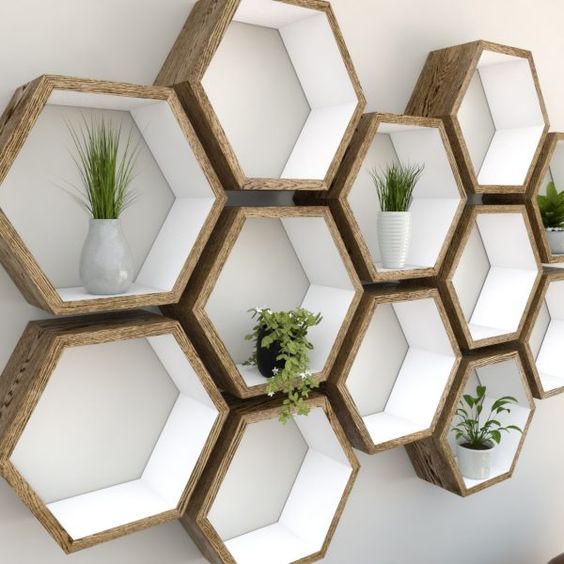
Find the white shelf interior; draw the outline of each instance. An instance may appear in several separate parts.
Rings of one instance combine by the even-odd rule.
[[[429,429],[450,377],[456,358],[435,301],[431,297],[415,300],[378,304],[347,377],[346,385],[368,431],[375,445]]]
[[[298,560],[320,550],[352,473],[352,468],[322,408],[313,408],[308,417],[296,417],[287,425],[281,426],[277,420],[259,421],[248,426],[208,514],[208,519],[237,563],[244,564],[284,564]]]
[[[485,50],[480,57],[477,68],[461,103],[457,116],[480,185],[522,185],[525,181],[527,173],[542,135],[545,124],[529,61],[524,58]]]
[[[493,402],[500,397],[506,395],[514,396],[519,403],[510,407],[511,413],[503,413],[496,417],[504,426],[511,424],[517,425],[524,430],[530,413],[530,407],[528,399],[518,367],[514,359],[494,363],[475,369],[468,380],[464,389],[464,393],[475,395],[477,385],[485,385],[487,390],[481,419],[482,423],[488,415]],[[464,482],[467,488],[471,488],[505,473],[510,470],[522,439],[522,434],[516,431],[502,433],[502,440],[495,448],[492,455],[492,473],[489,478],[482,480],[469,479],[464,477]],[[454,434],[449,432],[449,442],[454,456],[456,457],[456,447]],[[458,419],[452,419],[454,423]]]
[[[377,230],[378,213],[380,209],[377,193],[369,172],[375,168],[382,171],[390,164],[424,164],[424,170],[414,192],[411,208],[412,234],[405,270],[431,268],[435,266],[449,230],[455,218],[461,197],[440,133],[437,128],[387,123],[381,123],[348,195],[348,201],[377,270],[383,272],[390,271],[383,268]]]
[[[523,215],[519,213],[500,213],[478,213],[452,280],[455,291],[473,340],[478,341],[492,337],[514,333],[518,328],[532,290],[539,272]]]
[[[63,301],[99,299],[82,289],[79,274],[80,252],[88,230],[88,216],[68,193],[72,186],[81,187],[79,174],[73,161],[75,150],[67,124],[80,131],[84,118],[88,121],[103,118],[117,127],[121,126],[124,143],[131,130],[132,143],[139,143],[139,156],[137,162],[137,176],[130,187],[138,197],[121,218],[124,232],[132,252],[136,274],[134,283],[126,295],[138,295],[171,291],[194,245],[214,203],[215,196],[195,156],[168,103],[164,101],[59,90],[54,90],[4,181],[0,193],[0,207],[14,226]]]
[[[529,339],[529,346],[536,361],[537,369],[542,386],[545,392],[564,387],[564,367],[561,360],[561,350],[564,337],[564,281],[554,281],[550,283]]]
[[[266,383],[256,367],[244,367],[243,363],[253,351],[254,344],[243,339],[251,331],[254,323],[248,310],[255,307],[270,307],[273,311],[293,309],[300,306],[324,316],[321,324],[310,329],[308,336],[315,348],[310,353],[311,368],[314,373],[322,370],[355,295],[354,287],[325,221],[323,217],[293,217],[289,218],[251,218],[247,219],[214,287],[205,307],[207,314],[240,372],[247,386],[251,387]]]
[[[219,413],[172,334],[145,338],[69,348],[65,349],[11,456],[10,460],[69,534],[75,540],[176,508]]]
[[[321,11],[270,0],[242,0],[232,21],[204,76],[202,84],[245,174],[249,177],[324,179],[355,110],[358,100],[327,17]]]

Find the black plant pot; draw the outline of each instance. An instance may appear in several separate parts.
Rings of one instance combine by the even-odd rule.
[[[280,353],[280,344],[277,340],[271,344],[269,348],[265,348],[261,347],[262,340],[268,333],[267,327],[261,327],[259,331],[256,346],[257,347],[256,351],[257,367],[262,376],[269,378],[274,376],[273,371],[275,367],[280,370],[284,368],[285,362],[284,360],[276,360],[276,358]]]

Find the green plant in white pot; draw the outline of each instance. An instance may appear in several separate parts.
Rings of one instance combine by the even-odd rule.
[[[407,258],[411,236],[411,214],[409,210],[412,202],[414,190],[423,170],[424,166],[420,164],[406,165],[400,163],[387,166],[383,171],[372,169],[370,174],[376,188],[380,206],[377,225],[379,245],[384,268],[391,269],[400,269],[405,266]]]
[[[77,188],[79,194],[77,198],[90,215],[89,230],[82,250],[80,262],[80,278],[87,292],[99,295],[114,295],[126,292],[132,283],[133,275],[133,262],[130,250],[122,230],[120,217],[124,211],[133,201],[133,195],[130,189],[139,148],[131,145],[131,132],[125,141],[122,140],[121,127],[117,127],[103,119],[87,121],[84,117],[82,127],[78,130],[69,125],[69,129],[77,152],[73,157],[80,174],[82,186]]]
[[[550,181],[547,186],[546,195],[537,195],[537,203],[539,208],[549,244],[552,254],[564,254],[564,191],[558,192],[555,186],[554,182]]]
[[[511,396],[503,396],[493,401],[489,410],[484,411],[484,402],[486,398],[486,386],[478,385],[476,389],[476,395],[464,394],[456,412],[457,419],[451,431],[455,433],[458,464],[463,476],[471,479],[482,480],[490,477],[492,470],[492,454],[496,446],[500,444],[504,432],[516,431],[522,433],[522,429],[512,424],[503,426],[501,421],[503,414],[512,412],[508,406],[518,403],[517,399]]]

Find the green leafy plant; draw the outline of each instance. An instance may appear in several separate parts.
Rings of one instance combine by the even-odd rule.
[[[371,169],[369,173],[376,188],[381,210],[383,212],[404,212],[408,211],[411,204],[414,190],[424,168],[424,164],[409,164],[405,165],[400,163],[389,165],[382,171],[375,168]]]
[[[564,227],[564,191],[558,192],[555,186],[554,182],[550,181],[547,186],[546,195],[537,195],[537,202],[545,229],[559,229]]]
[[[122,138],[122,130],[103,119],[89,121],[83,117],[82,127],[78,130],[69,123],[68,126],[76,151],[73,159],[79,171],[82,187],[74,187],[79,194],[71,193],[86,209],[94,219],[118,219],[123,212],[134,200],[134,196],[130,190],[130,185],[135,175],[134,171],[140,145],[133,146],[131,142],[131,130],[125,142]]]
[[[312,390],[319,387],[319,383],[312,375],[310,369],[309,351],[313,350],[313,345],[307,338],[307,333],[310,328],[319,324],[323,317],[319,314],[315,314],[303,308],[298,308],[291,311],[284,311],[274,312],[267,308],[256,308],[249,310],[256,322],[252,332],[244,338],[252,341],[256,344],[263,329],[265,334],[260,343],[261,348],[269,349],[276,341],[281,349],[275,360],[284,362],[282,369],[274,368],[272,377],[268,379],[267,388],[268,395],[272,396],[279,391],[287,395],[279,411],[279,419],[282,423],[286,423],[294,412],[300,415],[307,415],[310,410],[305,402]],[[245,363],[245,365],[257,365],[256,346],[255,351]]]
[[[456,439],[465,447],[477,450],[485,450],[491,448],[494,443],[499,444],[502,437],[502,432],[508,432],[512,430],[522,433],[522,429],[515,425],[503,426],[497,417],[504,412],[510,413],[509,405],[516,404],[518,400],[511,396],[503,396],[494,401],[485,421],[482,416],[484,401],[486,397],[486,386],[477,385],[475,397],[469,394],[464,395],[456,412],[457,420],[451,431],[455,433]],[[479,422],[481,417],[483,422]]]

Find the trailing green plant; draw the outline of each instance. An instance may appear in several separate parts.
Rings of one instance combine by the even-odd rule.
[[[550,181],[547,186],[546,195],[537,195],[537,201],[544,227],[548,229],[556,229],[563,228],[564,224],[564,191],[558,192],[553,181]]]
[[[409,164],[405,165],[401,163],[389,165],[383,170],[373,168],[369,172],[376,189],[382,212],[404,212],[408,211],[412,201],[413,192],[418,181],[424,169],[424,164]]]
[[[522,429],[515,425],[509,425],[503,426],[498,416],[504,412],[511,413],[509,406],[517,403],[517,399],[511,396],[502,396],[493,402],[486,419],[482,417],[484,402],[486,395],[486,386],[478,385],[476,389],[476,395],[464,394],[456,413],[458,419],[451,430],[459,443],[468,448],[479,450],[490,449],[493,443],[499,444],[502,437],[502,432],[508,432],[512,430],[522,433]],[[484,423],[479,423],[481,418]]]
[[[79,171],[82,187],[74,187],[77,193],[71,193],[91,215],[93,219],[118,219],[126,208],[134,201],[134,195],[129,188],[135,174],[135,167],[140,146],[131,144],[131,129],[125,141],[123,141],[121,126],[116,127],[102,118],[96,121],[93,117],[90,121],[83,117],[82,125],[78,130],[69,123],[68,127],[76,150],[73,159]]]
[[[319,324],[323,317],[300,307],[290,311],[282,311],[274,312],[267,308],[254,308],[249,311],[256,322],[252,332],[244,338],[257,343],[262,328],[266,331],[260,343],[260,347],[269,349],[276,341],[281,349],[275,360],[284,362],[282,369],[274,368],[272,377],[267,380],[267,394],[271,396],[280,391],[287,396],[284,400],[279,412],[279,419],[282,423],[286,423],[294,412],[299,415],[307,415],[310,410],[305,401],[309,397],[311,390],[319,387],[319,382],[313,376],[310,370],[309,352],[313,349],[313,344],[307,339],[307,333],[310,328]],[[257,365],[256,346],[254,352],[244,365]]]

